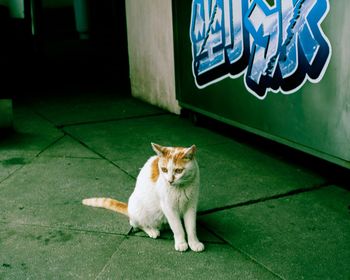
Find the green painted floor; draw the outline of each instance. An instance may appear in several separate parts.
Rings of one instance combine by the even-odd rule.
[[[14,100],[14,133],[0,133],[0,279],[333,279],[350,279],[350,193],[339,178],[348,172],[301,153],[241,132],[231,132],[208,125],[196,126],[187,119],[166,112],[128,96],[102,92],[98,90],[82,91],[78,94],[73,91],[50,93],[30,101]],[[165,231],[156,241],[139,232],[133,233],[125,217],[107,210],[85,207],[80,203],[83,198],[94,196],[107,196],[126,201],[133,190],[137,173],[148,157],[152,155],[151,142],[167,145],[197,145],[202,184],[199,203],[198,224],[199,238],[207,245],[203,253],[188,252],[180,253],[174,250],[171,232]]]

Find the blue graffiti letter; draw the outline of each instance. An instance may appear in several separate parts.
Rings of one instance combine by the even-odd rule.
[[[240,75],[246,66],[243,61],[248,61],[248,48],[244,45],[249,45],[249,37],[243,26],[243,15],[246,11],[248,6],[248,0],[194,0],[192,7],[192,14],[190,32],[190,37],[192,44],[192,50],[193,62],[192,67],[197,86],[202,87],[214,82],[217,79],[223,79],[225,76]]]
[[[264,84],[266,79],[270,79],[275,74],[275,62],[279,53],[280,39],[279,18],[280,13],[279,0],[272,9],[264,0],[254,0],[251,5],[246,18],[245,19],[245,25],[248,31],[251,35],[253,39],[253,43],[251,49],[251,54],[246,77],[246,84],[253,89],[253,93],[257,93],[258,97],[265,94],[266,87]],[[260,86],[264,85],[265,89]]]
[[[227,77],[236,78],[245,73],[245,85],[249,92],[261,99],[265,98],[268,91],[288,93],[294,92],[304,85],[305,81],[317,82],[321,80],[327,68],[331,55],[331,46],[320,26],[329,10],[329,0],[275,0],[275,4],[271,6],[264,0],[193,0],[190,33],[193,61],[192,68],[197,87],[201,88]]]
[[[190,35],[193,46],[193,52],[194,58],[193,69],[196,76],[199,76],[208,71],[219,66],[225,62],[223,45],[224,37],[224,30],[222,13],[223,11],[223,4],[222,0],[211,0],[197,1],[199,0],[193,2],[191,29]]]

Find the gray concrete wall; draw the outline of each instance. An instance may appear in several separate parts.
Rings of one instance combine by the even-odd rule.
[[[176,114],[180,113],[180,108],[175,97],[175,81],[174,66],[173,43],[172,11],[171,6],[171,0],[126,0],[126,7],[127,29],[130,73],[132,95]]]

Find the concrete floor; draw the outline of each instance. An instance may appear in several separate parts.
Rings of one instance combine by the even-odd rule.
[[[1,133],[0,142],[0,279],[333,279],[350,279],[350,193],[342,176],[348,176],[348,172],[307,155],[236,130],[214,126],[194,126],[188,119],[173,115],[128,96],[99,89],[80,90],[80,95],[73,88],[69,91],[50,93],[29,101],[14,100],[14,133]],[[148,157],[152,155],[151,141],[166,145],[197,145],[202,180],[198,218],[199,238],[207,245],[203,253],[188,252],[180,253],[174,250],[171,232],[165,231],[158,240],[153,240],[140,233],[132,232],[126,218],[110,211],[82,206],[81,199],[93,196],[107,196],[126,201],[132,192],[138,171]]]

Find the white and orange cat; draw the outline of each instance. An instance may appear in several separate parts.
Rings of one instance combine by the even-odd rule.
[[[162,226],[168,223],[174,235],[175,247],[176,251],[186,251],[189,247],[194,251],[199,252],[204,250],[204,245],[198,240],[196,230],[196,215],[199,192],[200,175],[198,166],[195,156],[196,149],[195,145],[188,147],[166,147],[152,143],[152,147],[156,154],[148,159],[140,171],[137,179],[135,188],[128,201],[128,204],[109,198],[90,198],[82,200],[84,205],[106,208],[123,214],[129,217],[130,225],[134,228],[138,228],[142,230],[152,238],[157,238],[160,234],[160,230]],[[185,229],[187,234],[187,240],[185,234]],[[184,223],[183,227],[182,219]]]

